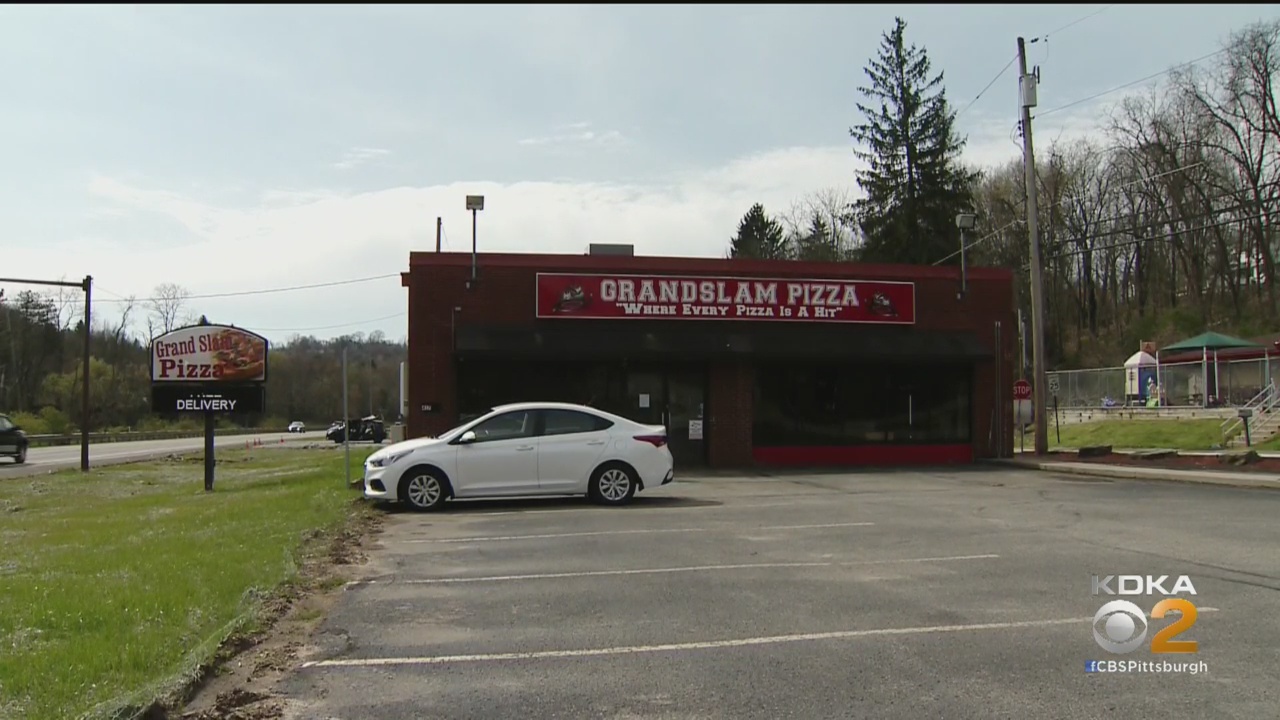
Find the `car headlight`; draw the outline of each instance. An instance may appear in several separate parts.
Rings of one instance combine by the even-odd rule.
[[[384,467],[394,463],[411,453],[411,450],[404,451],[388,455],[378,458],[371,458],[368,464],[372,467]]]

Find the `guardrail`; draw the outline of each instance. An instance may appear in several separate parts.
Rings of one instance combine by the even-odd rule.
[[[190,438],[203,437],[203,430],[168,430],[166,431],[143,431],[108,433],[89,433],[89,440],[92,444]],[[70,435],[28,435],[29,444],[31,448],[76,445],[82,440],[79,433]],[[275,432],[287,434],[286,430],[278,430],[258,428],[221,428],[216,431],[217,436],[261,434]]]

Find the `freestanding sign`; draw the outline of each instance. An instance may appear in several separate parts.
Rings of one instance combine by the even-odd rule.
[[[215,465],[214,441],[216,417],[220,414],[259,413],[265,411],[265,384],[267,377],[268,340],[244,329],[224,325],[202,324],[175,329],[154,339],[150,351],[152,411],[159,413],[199,413],[204,416],[205,490],[212,491]]]
[[[1032,421],[1033,416],[1032,399],[1032,386],[1027,380],[1016,380],[1013,386],[1013,392],[1015,416],[1019,431],[1019,439],[1023,438],[1026,424]]]

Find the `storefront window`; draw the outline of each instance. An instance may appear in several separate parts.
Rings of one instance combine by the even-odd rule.
[[[970,442],[972,368],[965,366],[867,366],[846,364],[788,365],[764,365],[757,367],[753,436],[755,447],[962,443]]]

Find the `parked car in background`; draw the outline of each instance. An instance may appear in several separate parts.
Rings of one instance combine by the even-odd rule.
[[[24,431],[12,421],[9,416],[0,414],[0,456],[5,456],[13,458],[15,463],[20,464],[25,463],[28,451],[29,441]]]
[[[365,462],[364,495],[367,499],[406,503],[415,510],[435,510],[449,498],[584,494],[602,505],[626,505],[638,490],[655,488],[674,481],[673,459],[667,444],[667,429],[660,425],[646,425],[587,406],[551,402],[511,404],[497,407],[435,438],[417,438],[394,444],[372,454]]]
[[[301,421],[293,421],[288,427],[288,432],[293,433],[301,433],[305,432],[305,424]]]
[[[386,428],[382,420],[374,416],[370,416],[359,419],[350,420],[351,433],[349,438],[351,442],[371,442],[378,444],[384,441],[387,436]],[[326,433],[326,437],[336,443],[343,443],[343,433],[348,424],[340,420],[334,422]]]

